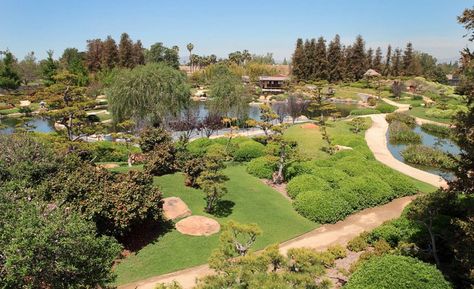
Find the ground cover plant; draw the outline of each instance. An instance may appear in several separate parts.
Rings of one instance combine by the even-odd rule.
[[[451,137],[451,131],[450,127],[446,126],[439,125],[430,123],[424,123],[421,125],[421,129],[426,132],[432,134],[436,136],[447,138]]]
[[[350,115],[362,115],[377,114],[382,113],[381,111],[376,108],[362,108],[360,109],[355,109],[350,112]]]
[[[406,144],[410,143],[413,144],[417,144],[422,142],[422,137],[418,134],[412,130],[412,128],[405,123],[397,120],[394,120],[390,122],[389,127],[389,141],[392,143],[401,143]]]

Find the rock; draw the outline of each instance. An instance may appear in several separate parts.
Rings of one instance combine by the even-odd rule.
[[[20,102],[20,106],[22,107],[26,107],[32,104],[31,103],[29,100],[23,100],[21,101]]]
[[[103,99],[107,99],[106,95],[100,95],[95,98],[101,100]]]
[[[190,216],[180,221],[175,225],[177,230],[181,233],[186,235],[197,236],[208,236],[216,233],[220,231],[220,224],[215,220],[207,217],[201,216]]]
[[[119,167],[121,165],[114,163],[106,163],[102,164],[99,164],[98,166],[106,169],[110,169]]]
[[[163,210],[165,218],[169,220],[173,220],[183,218],[191,215],[192,212],[190,210],[186,204],[180,198],[176,197],[169,197],[163,199]]]

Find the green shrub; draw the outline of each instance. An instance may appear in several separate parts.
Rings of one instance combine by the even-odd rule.
[[[453,287],[445,280],[441,272],[432,265],[423,262],[417,259],[411,257],[391,255],[384,255],[370,258],[359,267],[350,278],[348,282],[343,288],[346,289],[369,289],[373,288],[396,289],[448,289]]]
[[[390,113],[394,112],[397,108],[396,106],[391,105],[387,103],[380,103],[374,108],[377,110],[381,112],[382,113]]]
[[[91,156],[95,162],[127,162],[129,153],[139,153],[140,149],[134,146],[114,142],[106,141],[101,141],[90,144],[89,149],[90,147]]]
[[[409,126],[402,122],[395,120],[390,123],[389,128],[389,141],[392,143],[408,143],[417,144],[422,142],[422,140],[421,136],[412,130]]]
[[[418,223],[416,223],[404,217],[400,217],[400,218],[386,222],[372,231],[369,236],[369,242],[374,243],[379,240],[382,239],[386,241],[393,247],[395,247],[402,241],[407,242],[412,241],[425,229]]]
[[[308,191],[316,190],[323,191],[330,191],[331,189],[330,185],[324,180],[313,175],[303,174],[296,177],[289,181],[287,187],[287,191],[289,196],[294,199],[297,195],[303,192]]]
[[[284,174],[286,180],[290,180],[295,177],[299,175],[306,174],[312,174],[316,167],[318,166],[312,161],[305,161],[303,162],[294,162],[285,168]]]
[[[404,113],[395,112],[386,115],[386,121],[389,123],[393,123],[391,122],[396,121],[401,122],[412,128],[416,126],[416,122],[415,118],[411,116]]]
[[[360,234],[360,235],[353,239],[348,242],[347,248],[352,251],[355,252],[359,252],[365,250],[369,245],[368,240],[369,234],[368,232],[364,232]]]
[[[359,109],[355,109],[350,112],[350,115],[356,116],[357,115],[363,115],[376,114],[380,114],[381,112],[379,110],[371,108],[363,108]]]
[[[278,157],[272,156],[261,156],[263,157],[256,158],[250,161],[247,165],[247,172],[250,174],[259,178],[271,179],[272,177],[273,172],[277,169],[277,165]]]
[[[325,181],[333,188],[337,188],[339,187],[339,183],[344,180],[349,178],[349,177],[345,172],[341,170],[336,168],[326,167],[318,167],[313,169],[313,174],[317,177]]]
[[[429,123],[424,123],[421,125],[421,129],[426,132],[434,135],[447,138],[451,136],[451,130],[449,127],[445,126],[438,125]]]
[[[404,196],[413,195],[417,193],[417,189],[412,180],[406,176],[399,173],[379,163],[373,163],[370,168],[370,171],[376,174],[385,182],[391,187],[394,193],[394,197],[400,197]]]
[[[249,161],[252,159],[263,156],[265,154],[264,149],[265,151],[265,146],[262,144],[252,140],[248,140],[244,142],[241,142],[238,146],[238,147],[233,154],[234,160],[240,162],[245,161]]]
[[[366,172],[363,176],[355,177],[340,183],[340,190],[344,196],[351,196],[355,195],[359,197],[345,200],[348,201],[357,201],[360,203],[349,203],[352,208],[360,209],[374,206],[385,203],[393,199],[394,194],[392,188],[388,184],[381,180],[381,178],[375,174]]]
[[[455,160],[447,154],[440,150],[433,148],[421,145],[411,145],[401,152],[401,154],[406,162],[413,164],[433,167],[451,170],[455,168],[456,164]]]
[[[206,138],[199,138],[189,143],[187,146],[188,151],[193,154],[200,156],[202,156],[206,153],[207,149],[210,145],[214,144],[213,140]]]
[[[357,176],[364,175],[367,171],[368,166],[368,162],[362,159],[358,158],[345,158],[338,161],[335,163],[335,167],[338,168],[348,175],[352,177]]]
[[[308,191],[299,194],[293,203],[294,208],[303,216],[315,222],[322,223],[334,223],[342,219],[352,212],[352,211],[346,201],[341,196],[330,191]]]
[[[345,258],[347,255],[347,250],[342,245],[338,244],[331,246],[327,249],[327,252],[331,254],[337,259]]]

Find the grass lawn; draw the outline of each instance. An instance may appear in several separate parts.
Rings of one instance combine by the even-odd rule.
[[[19,108],[15,107],[15,108],[0,110],[0,115],[6,115],[10,114],[17,113],[19,112]]]
[[[415,107],[413,108],[407,112],[408,114],[413,116],[438,122],[443,123],[450,123],[451,121],[451,119],[447,119],[439,118],[428,116],[426,114],[426,108],[422,107]]]
[[[244,165],[231,165],[225,170],[230,179],[227,185],[228,193],[223,199],[234,204],[229,215],[220,217],[210,216],[223,225],[227,220],[234,220],[244,223],[257,223],[264,233],[257,239],[254,249],[261,249],[270,244],[285,241],[316,228],[316,224],[304,218],[294,211],[290,203],[279,193],[264,184],[258,179],[247,174]],[[218,242],[219,234],[207,237],[195,237],[183,235],[174,230],[161,237],[154,243],[148,245],[138,252],[122,261],[115,270],[118,275],[117,283],[122,284],[173,271],[205,263]],[[155,178],[156,183],[161,189],[165,197],[176,196],[184,200],[195,215],[209,215],[203,212],[205,202],[201,191],[184,186],[184,177],[178,173]]]
[[[348,86],[338,86],[334,88],[336,92],[334,96],[335,98],[344,99],[348,99],[361,100],[357,93],[362,93],[375,95],[376,94],[376,90],[371,88],[360,88]],[[383,91],[381,91],[381,97],[385,97],[389,95],[389,92]]]
[[[285,137],[290,140],[296,141],[298,145],[298,151],[303,157],[308,158],[314,159],[319,158],[324,158],[328,156],[328,154],[322,151],[323,142],[319,128],[320,127],[310,128],[304,128],[306,124],[298,124],[290,127],[285,131]]]

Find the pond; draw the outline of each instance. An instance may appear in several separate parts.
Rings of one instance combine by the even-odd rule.
[[[455,143],[449,139],[433,135],[426,132],[422,130],[420,126],[416,126],[413,131],[422,136],[422,144],[426,146],[432,147],[453,155],[459,155],[460,151],[459,147]],[[410,166],[416,167],[420,169],[440,176],[447,180],[451,180],[454,178],[454,174],[452,172],[443,170],[436,168],[416,165],[410,164]],[[396,159],[405,162],[403,156],[402,158],[401,152],[409,145],[401,144],[393,144],[389,142],[389,136],[387,131],[387,139],[388,149]]]
[[[23,127],[28,128],[33,131],[47,133],[54,131],[54,122],[42,117],[36,116],[25,120],[27,121],[17,118],[4,118],[0,119],[0,132],[2,134],[10,134],[14,131],[15,127]],[[341,115],[343,117],[348,116],[351,110],[359,108],[357,104],[352,104],[336,103],[335,105],[337,110]],[[260,109],[258,105],[249,105],[248,116],[253,119],[260,120]],[[198,102],[194,104],[198,106],[198,118],[204,118],[209,113],[205,102]],[[279,102],[271,104],[274,111],[281,111],[285,109],[287,104],[284,102]],[[303,115],[309,115],[308,112],[304,112]],[[318,112],[313,112],[314,116],[318,114]],[[6,126],[6,128],[1,128],[1,127]]]
[[[43,117],[36,116],[34,117],[25,119],[17,118],[0,118],[0,134],[11,134],[16,127],[22,127],[27,128],[33,131],[45,133],[54,132],[54,123],[53,121]]]

